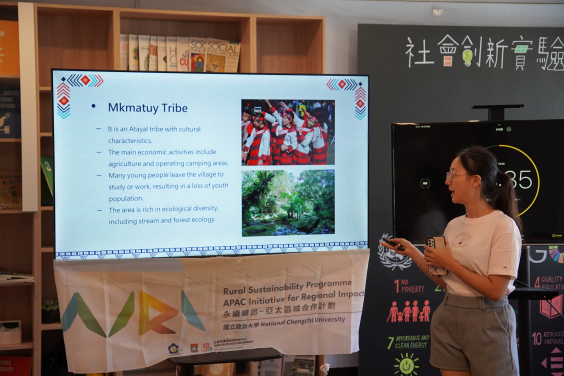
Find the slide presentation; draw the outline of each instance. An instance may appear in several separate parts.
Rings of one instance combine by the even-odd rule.
[[[183,257],[326,251],[368,248],[368,76],[228,74],[52,70],[55,245],[55,259],[125,259],[159,257]]]

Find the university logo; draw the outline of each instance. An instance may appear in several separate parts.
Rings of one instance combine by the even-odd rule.
[[[104,331],[79,293],[74,293],[62,317],[62,322],[63,332],[69,330],[77,316],[81,319],[87,329],[105,338],[109,338],[127,326],[131,317],[135,312],[135,305],[134,292],[131,292],[122,309],[111,328],[108,336]],[[153,331],[159,334],[175,334],[175,332],[162,324],[178,315],[178,310],[148,294],[143,291],[139,291],[139,300],[138,304],[139,312],[139,335],[143,335],[149,331]],[[202,331],[206,330],[198,315],[184,291],[181,291],[181,301],[182,313],[189,324]],[[159,315],[151,319],[149,317],[149,307],[161,313]]]
[[[179,350],[179,346],[174,343],[172,343],[168,348],[168,350],[171,355],[175,355],[179,354],[180,348]]]

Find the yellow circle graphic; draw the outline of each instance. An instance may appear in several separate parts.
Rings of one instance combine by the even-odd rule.
[[[519,149],[515,147],[508,145],[497,145],[500,147],[505,147],[513,149],[523,154],[532,164],[535,169],[535,171],[537,175],[538,182],[537,186],[537,190],[534,198],[531,203],[525,210],[518,214],[520,216],[529,210],[537,199],[540,188],[540,176],[537,167],[534,162],[526,153]]]

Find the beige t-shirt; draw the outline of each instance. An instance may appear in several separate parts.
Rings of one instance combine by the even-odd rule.
[[[514,290],[513,281],[516,277],[520,259],[521,249],[521,235],[514,221],[502,212],[497,210],[489,214],[478,218],[458,217],[449,222],[444,234],[450,245],[453,258],[468,269],[482,276],[495,275],[511,275],[511,280],[506,291],[506,295]],[[462,296],[484,296],[466,284],[454,274],[449,272],[448,275],[442,277],[447,285],[447,292]]]

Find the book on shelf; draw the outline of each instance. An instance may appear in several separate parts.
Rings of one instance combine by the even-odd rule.
[[[157,54],[158,62],[157,67],[158,71],[167,71],[167,65],[166,44],[166,37],[162,36],[158,36],[157,39]]]
[[[192,37],[190,39],[190,72],[205,72],[206,48],[206,38]]]
[[[139,71],[139,40],[138,35],[134,34],[129,34],[129,47],[128,45],[129,53],[128,52],[129,70],[131,71]]]
[[[20,91],[19,87],[15,86],[8,87],[0,87],[0,138],[21,138],[21,114]]]
[[[0,267],[0,285],[20,283],[31,282],[36,281],[33,275],[17,273],[9,271]]]
[[[151,36],[150,38],[149,55],[149,71],[157,71],[158,65],[158,41],[157,36]]]
[[[206,69],[205,67],[206,72],[211,72],[220,73],[225,72],[225,67],[227,52],[227,45],[229,41],[211,38],[206,38]]]
[[[129,35],[127,34],[120,34],[120,70],[128,70],[128,53],[129,39]]]
[[[53,166],[53,161],[52,157],[43,156],[40,158],[41,164],[42,175],[41,184],[41,202],[42,206],[53,206],[53,173],[54,175]]]
[[[7,210],[22,209],[22,173],[17,171],[0,170],[0,210]]]
[[[227,51],[225,67],[225,73],[234,73],[238,72],[238,66],[240,54],[240,42],[229,42],[227,45]]]
[[[177,37],[177,71],[181,71],[185,72],[190,71],[190,45],[188,37]]]
[[[7,376],[29,376],[31,373],[32,359],[31,357],[15,356],[0,356],[0,374]]]
[[[167,71],[177,71],[177,38],[174,36],[167,36],[166,39],[166,43],[167,65]]]
[[[19,36],[18,21],[8,21],[0,20],[0,74],[15,75],[20,75],[19,47]]]
[[[149,71],[149,63],[150,55],[149,51],[150,43],[150,36],[146,35],[139,35],[139,71]]]

